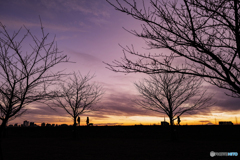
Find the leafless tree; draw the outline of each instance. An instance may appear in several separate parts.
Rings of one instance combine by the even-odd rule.
[[[181,74],[173,73],[163,73],[159,74],[155,74],[151,75],[149,79],[145,79],[141,82],[135,84],[136,88],[137,88],[140,94],[140,99],[135,102],[145,109],[165,114],[169,117],[171,128],[173,128],[174,120],[181,116],[182,114],[195,112],[196,111],[213,105],[212,101],[211,103],[212,96],[206,95],[206,90],[202,90],[202,80],[194,76],[189,76]]]
[[[232,93],[228,96],[239,97],[240,95],[240,21],[240,5],[239,0],[188,0],[178,1],[154,0],[144,1],[142,4],[137,1],[123,0],[122,1],[116,0],[116,3],[107,0],[116,10],[130,15],[135,19],[143,22],[141,32],[130,30],[129,32],[134,35],[145,39],[147,44],[150,49],[167,49],[172,53],[168,54],[144,54],[136,52],[133,48],[129,47],[123,48],[124,52],[124,56],[121,61],[115,60],[112,64],[108,64],[108,68],[117,72],[141,72],[149,74],[169,72],[167,73],[180,73],[202,77],[208,82],[220,88],[226,89]],[[135,61],[128,58],[128,54],[134,55],[140,59]],[[178,61],[183,61],[182,65],[175,65]]]
[[[6,26],[0,23],[0,118],[2,121],[1,128],[1,132],[7,126],[8,121],[22,115],[26,110],[26,106],[34,102],[50,98],[55,94],[50,89],[53,84],[57,81],[64,75],[62,71],[54,72],[50,70],[55,66],[60,63],[69,61],[66,55],[62,55],[55,44],[55,38],[49,42],[47,39],[49,36],[49,34],[45,34],[41,23],[42,38],[38,38],[32,34],[32,32],[24,26],[26,32],[22,34],[22,28],[12,34],[7,30]],[[29,36],[31,41],[27,51],[23,51],[28,47],[24,43]]]
[[[55,44],[55,38],[50,41],[46,41],[50,34],[45,34],[41,23],[42,38],[38,38],[34,35],[32,33],[29,29],[24,26],[26,32],[22,34],[22,27],[16,32],[10,33],[4,25],[0,21],[0,119],[2,122],[0,128],[0,159],[3,159],[2,148],[2,135],[4,132],[7,124],[9,120],[13,119],[22,115],[26,110],[26,106],[31,103],[53,98],[54,93],[51,89],[55,82],[60,80],[60,78],[64,75],[62,71],[55,72],[51,71],[53,67],[60,63],[69,61],[66,55],[62,55],[58,48]],[[29,36],[31,42],[29,46],[23,45],[27,40]],[[28,49],[24,51],[27,47]]]
[[[60,83],[60,87],[59,91],[54,94],[58,95],[53,100],[54,107],[55,106],[60,107],[64,109],[73,119],[73,124],[75,129],[76,127],[76,120],[78,116],[84,113],[89,112],[94,110],[94,104],[96,104],[101,98],[104,92],[102,86],[96,83],[90,83],[89,81],[93,79],[94,75],[92,76],[91,77],[88,73],[86,76],[82,76],[79,72],[78,74],[74,72],[72,76],[67,80],[63,83]]]
[[[170,123],[172,125],[174,125],[174,121],[178,115],[179,116],[185,113],[190,113],[197,110],[202,109],[213,104],[209,103],[213,96],[206,96],[205,93],[207,92],[202,90],[202,80],[192,76],[187,76],[182,74],[170,73],[168,74],[156,74],[150,75],[150,79],[145,79],[141,82],[135,84],[136,87],[141,95],[141,99],[136,101],[139,105],[146,109],[165,114],[169,117]]]

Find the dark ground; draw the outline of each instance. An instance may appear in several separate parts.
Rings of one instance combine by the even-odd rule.
[[[4,138],[2,146],[5,160],[85,160],[89,159],[118,160],[124,160],[128,159],[145,160],[159,159],[166,160],[176,160],[219,159],[240,159],[240,155],[236,157],[210,157],[210,151],[221,152],[237,152],[240,154],[240,126],[176,126],[178,141],[174,142],[170,141],[170,130],[168,126],[117,126],[87,127],[83,126],[77,128],[77,138],[73,139],[72,127],[59,127],[49,128],[45,127],[27,128],[7,128],[7,136]]]

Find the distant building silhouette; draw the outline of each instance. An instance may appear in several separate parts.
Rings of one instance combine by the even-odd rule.
[[[89,124],[89,118],[88,116],[86,121],[87,127]]]
[[[163,122],[162,120],[161,125],[166,126],[170,125],[169,124],[168,122],[164,121]]]
[[[219,121],[219,125],[232,125],[234,124],[230,121]]]
[[[41,123],[41,127],[45,127],[45,123]]]
[[[47,123],[46,126],[47,127],[51,127],[51,124]]]
[[[165,115],[164,117],[164,121],[161,121],[161,125],[166,126],[170,125],[169,124],[169,123],[165,121]]]
[[[35,126],[34,122],[30,122],[30,127],[34,127]]]
[[[29,125],[29,121],[26,121],[26,119],[23,123],[23,127],[28,127]]]
[[[18,127],[18,123],[16,123],[15,122],[14,127]]]

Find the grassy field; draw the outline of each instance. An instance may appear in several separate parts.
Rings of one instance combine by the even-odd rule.
[[[170,128],[167,126],[101,126],[87,127],[83,126],[77,128],[77,134],[75,139],[73,136],[72,127],[59,127],[49,128],[45,127],[27,128],[7,128],[7,134],[3,141],[2,146],[5,160],[81,160],[89,159],[118,160],[132,159],[141,160],[150,160],[154,159],[171,160],[223,159],[240,159],[240,155],[235,157],[210,157],[210,151],[221,152],[237,152],[240,154],[240,126],[176,126],[177,141],[173,143],[170,139]]]

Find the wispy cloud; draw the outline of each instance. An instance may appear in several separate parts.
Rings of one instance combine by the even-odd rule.
[[[26,26],[27,28],[38,27],[40,30],[41,25],[40,24],[40,20],[38,23],[30,22],[25,20],[15,19],[3,17],[0,16],[1,20],[1,23],[7,27],[8,28],[15,29],[15,30],[20,28],[21,27]],[[86,32],[86,31],[78,27],[73,26],[71,27],[62,25],[46,23],[43,22],[43,27],[49,29],[62,32]]]
[[[113,93],[105,97],[105,99],[100,103],[97,105],[102,109],[96,112],[99,113],[103,115],[122,116],[136,116],[145,115],[152,116],[159,115],[159,114],[146,110],[136,105],[134,101],[137,97],[136,95],[126,93],[116,92],[114,93],[113,91]]]
[[[105,10],[104,9],[104,4],[106,4],[101,2],[103,1],[98,1],[80,0],[82,1],[76,0],[67,0],[69,1],[63,0],[57,0],[53,1],[45,0],[41,0],[41,2],[46,8],[61,11],[73,11],[80,12],[84,14],[88,14],[92,15],[97,16],[109,17],[111,15]]]
[[[89,19],[92,23],[93,23],[98,26],[106,26],[104,25],[109,24],[109,20],[108,22],[106,19],[94,17]]]
[[[89,63],[90,62],[94,62],[94,63],[98,62],[101,63],[102,61],[102,60],[92,55],[80,52],[70,50],[68,51],[82,59],[84,60],[82,61],[87,61]]]

